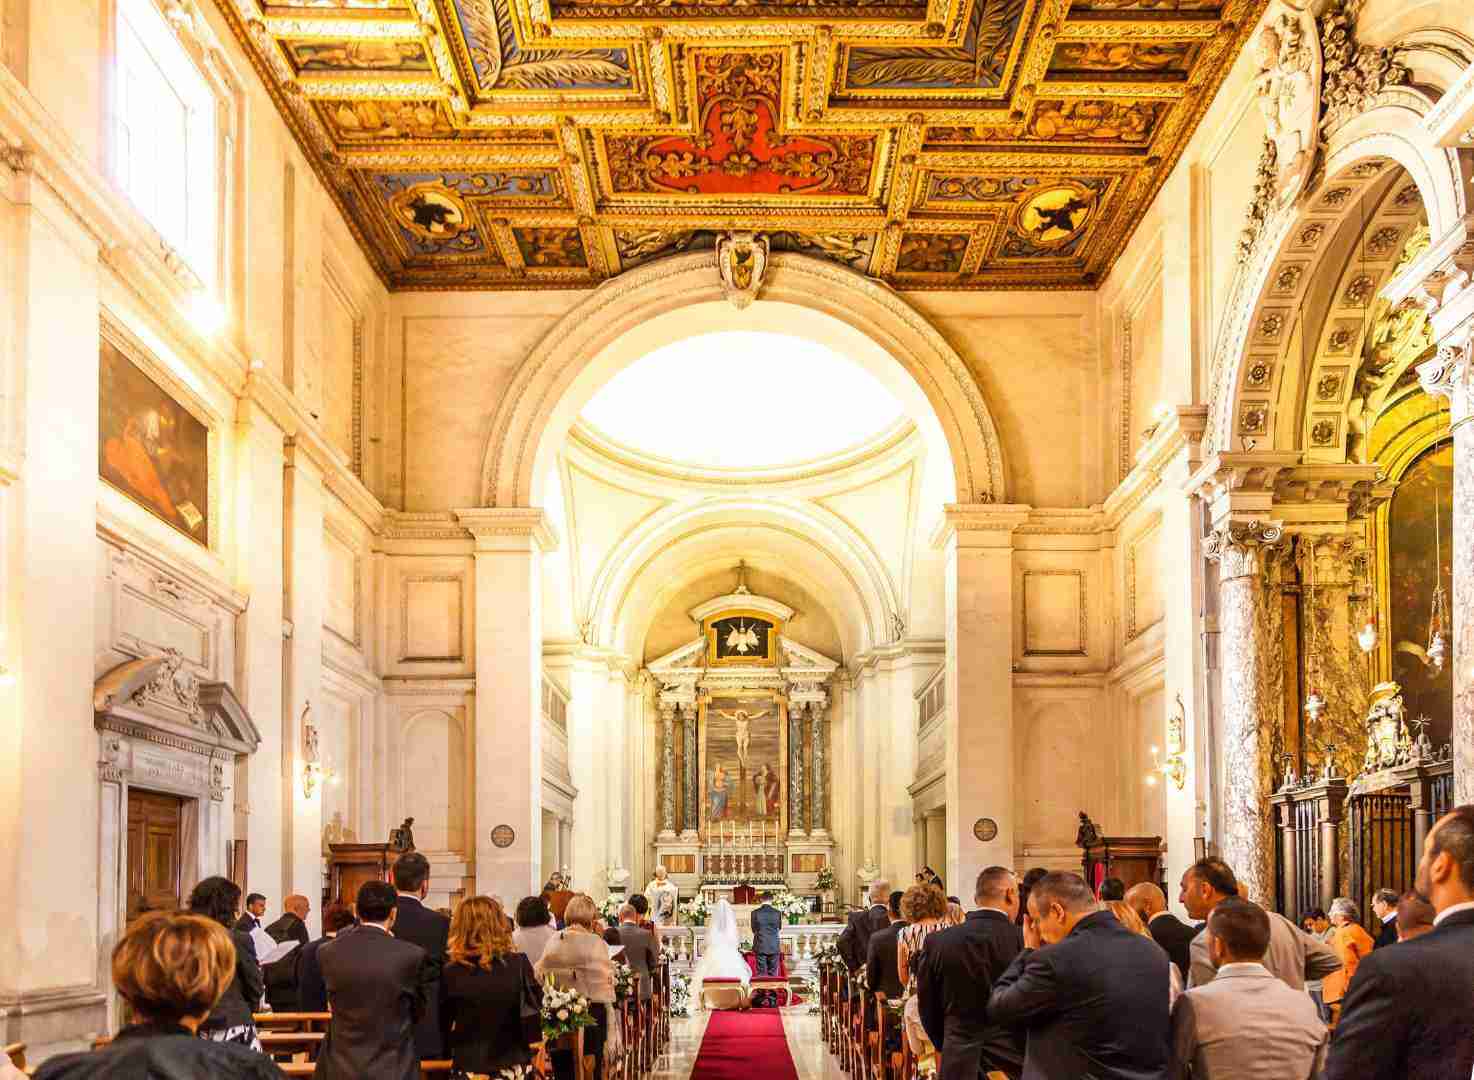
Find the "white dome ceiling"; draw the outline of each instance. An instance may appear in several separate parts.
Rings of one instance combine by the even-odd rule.
[[[869,371],[827,346],[795,336],[757,331],[722,331],[690,337],[653,350],[617,374],[584,406],[579,419],[610,440],[646,455],[693,466],[740,471],[798,464],[825,458],[872,441],[906,418],[901,404]]]

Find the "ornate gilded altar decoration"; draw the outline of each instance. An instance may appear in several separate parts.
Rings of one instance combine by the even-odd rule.
[[[1367,748],[1363,762],[1363,773],[1367,774],[1406,763],[1411,755],[1413,744],[1407,729],[1403,699],[1400,686],[1394,682],[1383,682],[1373,688],[1372,699],[1366,720]]]
[[[750,232],[734,232],[718,237],[716,251],[718,268],[725,297],[738,309],[746,308],[755,300],[762,285],[768,262],[769,248],[767,239]]]

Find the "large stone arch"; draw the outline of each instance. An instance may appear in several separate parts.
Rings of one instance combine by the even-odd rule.
[[[607,346],[648,320],[683,307],[720,300],[723,296],[714,254],[702,252],[662,260],[608,281],[555,324],[520,366],[497,407],[484,457],[481,493],[484,506],[521,507],[540,505],[546,447],[557,445],[576,411],[565,399],[572,393],[588,395],[597,387],[574,386]],[[786,253],[771,258],[760,297],[833,318],[867,338],[891,357],[919,391],[936,420],[952,460],[956,501],[963,503],[1006,502],[1007,488],[1005,462],[995,423],[978,384],[960,356],[922,315],[890,288],[847,269],[802,255]],[[765,325],[753,328],[785,330]]]
[[[1277,423],[1274,413],[1276,392],[1287,364],[1299,360],[1288,355],[1296,323],[1344,228],[1359,223],[1363,197],[1385,180],[1385,170],[1393,163],[1406,173],[1426,213],[1431,236],[1438,239],[1459,227],[1469,207],[1465,188],[1467,166],[1456,149],[1438,146],[1421,124],[1434,102],[1417,88],[1397,87],[1382,92],[1374,106],[1334,131],[1324,149],[1324,179],[1302,197],[1267,219],[1250,259],[1239,268],[1228,309],[1232,313],[1219,332],[1209,377],[1210,395],[1205,445],[1216,453],[1237,450],[1242,439],[1255,439],[1257,450],[1297,448],[1279,442],[1299,440],[1296,425]]]

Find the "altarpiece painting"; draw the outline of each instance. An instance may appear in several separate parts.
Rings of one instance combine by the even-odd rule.
[[[787,749],[785,705],[783,697],[773,692],[738,692],[713,696],[701,705],[701,824],[708,842],[721,835],[743,840],[761,835],[778,836],[786,834]]]

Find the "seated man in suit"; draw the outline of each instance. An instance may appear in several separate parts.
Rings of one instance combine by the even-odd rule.
[[[1342,1015],[1334,1033],[1325,1074],[1327,1080],[1467,1080],[1474,1071],[1474,935],[1474,805],[1461,805],[1440,819],[1427,836],[1417,874],[1416,889],[1436,910],[1434,930],[1390,948],[1377,949],[1361,960],[1344,999]]]
[[[399,855],[391,871],[397,893],[397,911],[394,933],[397,938],[416,944],[426,952],[431,991],[424,1016],[417,1024],[414,1035],[416,1053],[419,1060],[444,1058],[444,1034],[441,1030],[439,1016],[439,986],[446,955],[450,921],[448,917],[425,906],[423,900],[428,894],[430,866],[427,858],[416,850]]]
[[[438,973],[432,971],[423,948],[393,936],[398,901],[392,885],[372,880],[359,887],[356,905],[360,927],[323,945],[317,952],[332,1017],[314,1073],[317,1080],[418,1080],[421,1074],[414,1041],[415,1024],[423,1018]]]
[[[1170,961],[1160,946],[1127,929],[1097,901],[1089,885],[1077,873],[1053,872],[1040,879],[1029,895],[1030,913],[1023,928],[1024,948],[994,985],[988,1004],[988,1019],[1027,1035],[1022,1080],[1058,1080],[1087,1076],[1094,1080],[1168,1080]]]
[[[1022,949],[1022,935],[1014,920],[1020,903],[1018,882],[1012,871],[995,865],[980,872],[975,889],[976,910],[969,913],[963,924],[933,933],[927,939],[916,967],[918,1004],[921,1022],[941,1056],[939,1080],[974,1080],[995,1070],[1016,1078],[1022,1069],[1023,1043],[1017,1035],[992,1021],[987,1008],[992,987]]]
[[[1277,1080],[1318,1077],[1325,1062],[1327,1032],[1314,1001],[1305,992],[1294,990],[1271,974],[1261,961],[1269,945],[1271,926],[1269,916],[1259,906],[1236,897],[1220,902],[1210,916],[1207,927],[1209,954],[1218,976],[1210,983],[1189,990],[1177,1000],[1172,1019],[1174,1075],[1199,1080]]]
[[[896,891],[889,896],[888,907],[890,921],[888,926],[872,934],[867,948],[866,981],[871,992],[883,992],[888,999],[901,999],[905,989],[900,983],[898,967],[898,952],[899,934],[906,924],[901,914],[900,905],[904,893]]]
[[[632,903],[626,903],[621,908],[619,915],[620,922],[616,930],[618,942],[624,946],[623,958],[633,972],[639,976],[639,999],[643,1005],[647,1005],[651,997],[654,984],[654,973],[659,969],[660,949],[655,934],[639,925],[639,912]]]
[[[1125,896],[1126,903],[1140,916],[1152,937],[1168,954],[1174,965],[1178,967],[1185,987],[1188,981],[1190,966],[1190,946],[1199,929],[1183,922],[1168,910],[1165,896],[1158,886],[1148,881],[1132,886]]]

